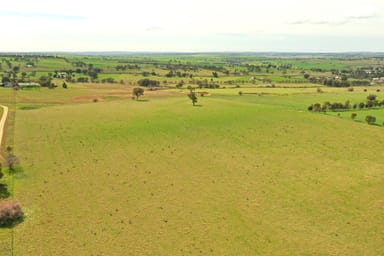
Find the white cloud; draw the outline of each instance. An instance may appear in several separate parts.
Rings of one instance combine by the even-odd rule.
[[[363,35],[373,37],[382,35],[379,28],[384,26],[384,2],[380,0],[324,0],[320,1],[306,0],[271,0],[267,1],[245,0],[230,1],[202,0],[189,1],[169,0],[147,0],[135,1],[111,0],[101,3],[96,2],[68,0],[64,2],[37,0],[20,0],[3,2],[0,13],[0,24],[12,24],[8,26],[2,26],[3,33],[7,35],[8,40],[3,40],[0,46],[0,51],[13,50],[64,50],[69,49],[88,50],[172,50],[171,46],[178,50],[225,49],[249,50],[267,47],[274,45],[273,41],[282,45],[279,49],[284,50],[284,39],[299,35],[308,37],[321,36],[328,39],[333,36],[359,36]],[[296,49],[306,48],[299,41]],[[22,39],[26,37],[30,39],[27,44]]]

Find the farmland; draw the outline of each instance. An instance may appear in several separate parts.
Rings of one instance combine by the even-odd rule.
[[[6,172],[0,182],[8,185],[10,196],[21,202],[26,216],[23,222],[12,228],[0,228],[0,255],[379,255],[383,254],[384,224],[383,210],[384,110],[381,106],[330,110],[318,113],[307,110],[313,103],[336,102],[356,104],[366,101],[369,95],[376,94],[378,102],[384,99],[382,84],[371,85],[372,78],[382,73],[384,62],[380,56],[288,56],[196,54],[174,55],[149,54],[130,56],[19,56],[2,56],[3,77],[22,79],[35,82],[49,81],[49,85],[36,88],[0,88],[0,103],[9,106],[11,112],[1,152],[10,144],[20,159],[21,166],[16,173]],[[159,86],[146,88],[140,100],[132,100],[132,90],[141,79],[159,80]],[[187,96],[190,87],[198,94],[197,106],[193,107]],[[377,117],[373,126],[364,121],[367,114]],[[365,82],[365,86],[353,86],[354,90],[347,90],[356,79]],[[323,83],[327,78],[338,82],[328,86]],[[86,82],[77,81],[78,76],[88,78]],[[351,113],[357,113],[356,119],[351,120]],[[65,77],[57,77],[58,73],[66,73]]]

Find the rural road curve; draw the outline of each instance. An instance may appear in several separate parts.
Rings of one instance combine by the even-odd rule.
[[[0,146],[1,148],[3,136],[5,124],[7,118],[8,112],[8,107],[3,105],[0,105],[0,107],[2,107],[4,111],[3,110],[3,114],[0,121]]]

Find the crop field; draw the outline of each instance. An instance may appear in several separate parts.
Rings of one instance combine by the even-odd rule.
[[[0,183],[6,184],[11,197],[22,202],[25,218],[17,226],[0,229],[0,255],[226,255],[384,255],[384,223],[384,150],[384,107],[328,110],[320,113],[308,111],[308,106],[315,103],[336,102],[356,104],[366,101],[369,95],[375,94],[379,103],[384,99],[384,93],[380,85],[356,87],[351,91],[344,87],[330,87],[309,82],[295,84],[279,82],[273,84],[261,82],[206,88],[188,82],[181,88],[162,84],[157,89],[147,88],[139,100],[132,100],[132,90],[143,76],[133,77],[131,71],[123,73],[101,73],[98,79],[114,76],[118,79],[126,79],[125,84],[93,82],[83,83],[67,82],[69,87],[18,89],[0,88],[0,103],[9,106],[10,112],[2,153],[9,144],[20,159],[20,166],[13,174],[6,169]],[[235,56],[197,55],[143,56],[134,60],[157,59],[157,66],[175,59],[200,65],[213,62],[219,63],[228,58],[234,61]],[[114,65],[112,61],[124,61],[117,57],[104,62],[102,57],[67,56],[68,61],[89,61],[95,58],[94,64],[106,68]],[[188,85],[193,86],[198,97],[197,105],[193,107],[188,96]],[[376,121],[372,126],[365,122],[365,115],[375,115]],[[267,57],[262,56],[248,60],[264,62]],[[235,79],[236,75],[229,74],[225,80]],[[54,79],[55,84],[61,85],[64,80]],[[247,56],[240,55],[236,57],[243,61]],[[250,76],[238,75],[248,81]],[[355,119],[350,118],[352,113],[358,114]]]

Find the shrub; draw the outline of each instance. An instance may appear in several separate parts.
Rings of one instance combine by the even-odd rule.
[[[142,79],[137,82],[138,84],[139,85],[145,87],[156,87],[160,86],[160,82],[156,80],[153,80],[145,78],[146,79]]]
[[[319,87],[317,87],[317,93],[322,93],[323,92],[321,88]]]
[[[353,87],[349,87],[347,90],[350,92],[353,92],[354,90],[354,88]]]
[[[368,115],[367,117],[366,115],[365,121],[369,124],[375,123],[376,121],[376,117]]]
[[[21,208],[21,204],[17,201],[15,200],[11,200],[13,201],[7,201],[0,204],[0,226],[10,226],[16,224],[21,221],[22,221],[24,215]]]
[[[364,92],[367,92],[367,89],[364,89]]]
[[[237,93],[241,96],[244,94],[242,93],[244,92],[240,91]]]
[[[352,113],[351,116],[352,119],[355,119],[357,115],[357,113]]]
[[[377,89],[376,92],[380,92],[380,89]]]
[[[367,100],[371,101],[375,101],[377,97],[377,95],[371,94],[367,96]]]

